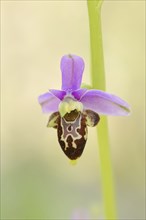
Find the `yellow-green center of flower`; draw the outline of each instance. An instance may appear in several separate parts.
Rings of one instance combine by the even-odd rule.
[[[83,110],[83,104],[80,102],[73,99],[69,97],[66,97],[59,105],[59,111],[62,118],[66,113],[70,113],[71,111],[76,110],[79,112],[79,111],[82,112]]]

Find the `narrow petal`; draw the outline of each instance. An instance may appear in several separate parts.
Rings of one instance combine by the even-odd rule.
[[[94,111],[97,113],[105,115],[119,115],[124,116],[129,114],[130,113],[130,109],[129,105],[125,101],[118,97],[114,95],[98,90],[88,90],[82,97],[80,101],[81,101],[84,107],[84,109],[89,109]]]
[[[87,90],[88,89],[79,89],[74,91],[73,90],[72,95],[73,95],[75,99],[80,100],[81,98]]]
[[[62,90],[69,91],[71,91],[79,89],[81,84],[83,71],[84,69],[84,62],[82,58],[78,56],[72,55],[66,55],[62,57],[61,62],[62,80]]]
[[[58,111],[58,107],[60,102],[62,101],[50,92],[46,92],[48,93],[43,94],[38,97],[38,101],[40,104],[42,108],[42,111],[45,113],[55,112]]]
[[[89,127],[93,127],[97,125],[100,119],[99,115],[95,112],[91,110],[85,110],[84,113],[86,116],[87,122],[86,123]]]
[[[53,112],[49,118],[49,120],[47,126],[48,127],[52,127],[56,129],[57,129],[58,123],[58,119],[59,121],[60,116],[59,112],[54,112],[54,114]]]
[[[49,91],[54,95],[61,100],[63,100],[63,99],[66,94],[66,92],[61,90],[50,89]]]

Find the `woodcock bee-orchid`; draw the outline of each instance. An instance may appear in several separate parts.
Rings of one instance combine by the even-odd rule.
[[[116,96],[100,90],[80,88],[81,84],[84,67],[84,62],[82,58],[78,56],[74,55],[64,55],[61,60],[62,84],[62,89],[58,90],[50,89],[49,92],[39,96],[38,100],[41,106],[44,113],[51,113],[47,126],[57,129],[58,140],[61,147],[63,151],[69,159],[74,160],[81,156],[83,152],[87,140],[88,132],[87,126],[92,127],[97,125],[100,119],[99,115],[101,114],[106,115],[125,116],[129,114],[130,108],[128,104],[120,98]]]

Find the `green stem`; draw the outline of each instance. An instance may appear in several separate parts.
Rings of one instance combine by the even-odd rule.
[[[105,90],[105,78],[103,50],[102,41],[101,20],[101,6],[103,1],[101,0],[87,0],[89,18],[90,34],[91,57],[91,62],[92,82],[93,88],[95,88],[101,90]],[[102,189],[103,193],[104,211],[106,219],[116,219],[116,208],[115,197],[113,181],[112,167],[111,162],[110,148],[108,132],[108,127],[107,120],[104,116],[103,118],[102,116],[101,121],[97,127],[98,138],[99,146],[99,152],[101,169]]]

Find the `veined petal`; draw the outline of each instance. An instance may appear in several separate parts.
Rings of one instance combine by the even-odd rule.
[[[80,89],[76,90],[71,93],[74,97],[75,99],[80,100],[83,95],[84,95],[87,90],[88,89]]]
[[[50,89],[49,91],[54,95],[61,100],[63,100],[63,99],[66,94],[66,92],[61,90]]]
[[[81,98],[80,102],[81,101],[84,107],[84,109],[89,109],[94,111],[100,114],[107,115],[119,115],[124,116],[129,114],[130,113],[130,109],[129,105],[125,101],[118,97],[109,93],[98,90],[88,90]]]
[[[84,62],[82,58],[78,56],[74,55],[66,55],[62,57],[61,62],[62,80],[62,90],[69,91],[71,91],[79,89],[81,84],[83,71],[84,69]]]
[[[40,104],[42,108],[42,111],[45,113],[55,112],[58,111],[58,107],[60,102],[62,101],[50,92],[46,92],[48,93],[43,94],[38,97],[38,101]]]

